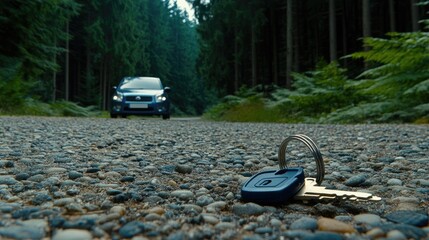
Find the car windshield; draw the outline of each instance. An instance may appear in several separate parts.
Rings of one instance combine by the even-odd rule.
[[[120,87],[120,89],[144,89],[157,90],[161,90],[162,86],[160,80],[157,78],[132,78],[128,79],[124,79]]]

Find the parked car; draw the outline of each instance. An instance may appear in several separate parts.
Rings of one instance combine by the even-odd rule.
[[[130,115],[160,115],[164,119],[170,119],[170,100],[168,94],[170,91],[170,87],[163,87],[160,79],[155,77],[125,77],[120,81],[118,85],[114,87],[115,92],[113,93],[110,115],[113,118],[120,116],[124,118]]]

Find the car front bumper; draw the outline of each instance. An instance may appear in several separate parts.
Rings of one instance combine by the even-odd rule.
[[[113,102],[113,105],[111,110],[111,114],[120,115],[162,115],[169,114],[169,107],[167,102],[152,103],[142,102]]]

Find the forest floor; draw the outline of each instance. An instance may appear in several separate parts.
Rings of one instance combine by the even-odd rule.
[[[0,117],[0,237],[15,239],[94,239],[277,239],[373,239],[380,238],[403,239],[424,239],[429,237],[428,211],[429,193],[429,125],[373,125],[320,125],[298,124],[237,123],[198,121],[191,119],[177,119],[166,121],[159,119],[50,118],[45,117]],[[278,147],[285,138],[295,134],[305,134],[317,143],[323,156],[326,170],[323,185],[329,188],[369,192],[382,198],[379,202],[331,201],[305,201],[291,200],[281,205],[268,206],[242,201],[240,192],[242,184],[251,176],[263,170],[278,168]],[[307,176],[316,176],[316,164],[307,148],[299,142],[290,142],[286,154],[289,166],[302,166]]]

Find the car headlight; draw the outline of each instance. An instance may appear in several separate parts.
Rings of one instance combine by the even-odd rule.
[[[122,102],[123,98],[123,94],[118,92],[116,92],[113,96],[113,100],[118,102]]]
[[[156,98],[156,102],[162,102],[166,101],[166,97],[163,95],[157,95]]]

